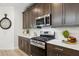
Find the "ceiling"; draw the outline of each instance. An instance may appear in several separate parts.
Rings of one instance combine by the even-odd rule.
[[[32,4],[33,3],[0,3],[0,7],[14,7],[19,9],[22,10],[26,9],[26,8]]]

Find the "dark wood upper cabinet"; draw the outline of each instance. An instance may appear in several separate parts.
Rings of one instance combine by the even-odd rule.
[[[23,29],[27,28],[26,27],[26,24],[25,15],[23,11]]]
[[[34,28],[35,23],[35,19],[36,15],[34,14],[33,9],[33,7],[31,7],[32,9],[30,9],[30,15],[29,13],[30,20],[30,24],[29,22],[30,28]]]
[[[64,16],[64,25],[76,25],[75,20],[76,22],[76,5],[72,3],[67,3],[63,4],[64,8],[63,6],[64,10],[63,8]]]
[[[78,25],[79,25],[79,3],[75,3],[75,12],[76,10],[75,15],[76,13],[75,17],[76,19],[75,20],[75,24]]]
[[[70,26],[79,25],[79,3],[35,3],[35,4],[28,8],[23,14],[23,28],[34,28],[35,24],[35,18],[45,15],[51,13],[51,14],[52,18],[51,16],[52,20],[52,26],[56,27],[57,26]]]
[[[64,20],[63,18],[64,23],[63,21],[64,25],[65,27],[65,25],[70,26],[77,26],[75,25],[79,26],[79,3],[64,3],[63,6],[63,12]]]
[[[50,3],[46,3],[44,4],[43,5],[43,14],[45,15],[51,13],[51,4]]]
[[[37,16],[35,17],[39,17],[47,14],[50,13],[50,4],[48,3],[38,3],[33,6],[31,7],[33,7],[32,9],[33,13]]]
[[[55,4],[51,4],[51,6],[52,10],[51,8],[52,14],[52,26],[62,26],[63,22],[63,18],[62,14],[63,16],[62,10],[63,12],[62,8],[62,4],[60,3],[53,3]]]
[[[28,28],[31,28],[32,26],[32,14],[30,9],[29,8],[28,15]]]
[[[50,13],[50,4],[49,3],[35,3],[34,5],[31,6],[23,13],[24,14],[23,16],[23,27],[25,29],[25,28],[33,28],[35,26],[35,18],[45,15],[47,14]],[[27,15],[25,16],[25,14]],[[27,14],[26,14],[27,13]]]
[[[30,28],[35,28],[36,22],[35,24],[36,20],[35,18],[39,17],[39,14],[42,14],[40,12],[39,5],[37,4],[33,4],[35,5],[31,6],[31,23],[32,27]]]
[[[52,10],[51,8],[52,12],[52,24],[54,25],[51,25],[55,27],[58,26],[77,26],[75,25],[79,26],[79,4],[77,3],[66,3],[60,4],[62,3],[58,3],[56,4],[52,4]]]
[[[27,17],[24,11],[23,13],[23,29],[27,28],[27,24],[26,21],[27,23],[26,17]]]
[[[29,22],[28,24],[29,20],[27,19],[29,19],[28,15],[29,17],[28,13],[29,15],[28,10],[24,12],[23,13],[23,29],[24,29],[28,28],[29,24],[28,26]]]
[[[38,16],[36,17],[39,17],[43,15],[43,5],[45,4],[39,3],[35,6],[37,7],[35,8]]]

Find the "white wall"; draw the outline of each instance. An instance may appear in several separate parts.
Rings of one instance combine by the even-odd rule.
[[[8,49],[17,49],[18,47],[18,37],[21,33],[22,35],[23,30],[22,29],[22,19],[23,21],[22,16],[22,9],[21,8],[9,7],[0,7],[0,19],[5,16],[4,15],[6,12],[8,14],[8,18],[11,20],[12,24],[11,28],[7,30],[3,30],[0,26],[0,49],[5,49],[3,50]]]
[[[14,23],[15,21],[14,28],[14,46],[16,50],[18,47],[18,37],[21,33],[22,35],[23,30],[22,29],[22,25],[23,21],[22,23],[23,20],[22,15],[22,11],[19,9],[15,8],[15,19]]]
[[[25,10],[23,9],[27,9],[25,8],[32,4],[28,3],[12,3],[14,4],[10,3],[12,4],[6,3],[2,3],[4,4],[0,4],[0,19],[5,16],[4,15],[6,12],[8,15],[8,19],[9,17],[12,22],[12,25],[10,29],[6,30],[3,30],[0,26],[0,49],[14,49],[18,48],[18,37],[21,33],[22,34],[23,31],[22,26],[22,19],[23,21],[22,16],[22,12]]]
[[[0,49],[14,49],[14,8],[12,7],[0,7],[0,19],[3,18],[5,13],[6,13],[8,14],[8,18],[12,21],[12,25],[10,29],[6,30],[5,30],[0,27]]]

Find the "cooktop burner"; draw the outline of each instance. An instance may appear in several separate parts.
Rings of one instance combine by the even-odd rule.
[[[38,37],[34,37],[30,39],[41,41],[44,42],[49,40],[54,39],[54,38],[49,37],[51,38],[47,37],[40,36]]]

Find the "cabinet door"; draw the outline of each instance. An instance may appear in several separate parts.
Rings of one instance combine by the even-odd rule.
[[[51,13],[51,7],[50,9],[51,4],[49,3],[43,3],[43,15],[45,15]]]
[[[23,29],[26,29],[27,28],[26,21],[26,15],[24,11],[23,14]]]
[[[50,4],[48,3],[38,3],[32,6],[33,13],[37,16],[35,17],[39,17],[47,14],[50,13]]]
[[[30,11],[31,23],[31,27],[34,28],[35,28],[36,22],[36,18],[40,16],[38,15],[41,15],[41,12],[38,4],[37,3],[33,5],[32,6]]]
[[[79,25],[79,3],[75,3],[76,14],[76,18],[75,21],[76,19],[75,24],[78,25]]]
[[[21,50],[22,50],[22,41],[19,36],[18,39],[19,37],[18,41],[18,45]]]
[[[43,6],[44,8],[44,3],[39,3],[37,4],[38,10],[38,17],[43,16],[44,15]]]
[[[48,42],[47,47],[47,55],[50,56],[55,56],[53,55],[58,56],[79,56],[79,51],[77,50],[72,49],[64,47],[62,47],[57,45],[49,44]]]
[[[24,45],[24,49],[25,53],[28,53],[26,54],[31,55],[31,51],[30,44],[30,39],[27,38],[23,41],[25,41]]]
[[[47,44],[47,55],[50,56],[64,56],[64,52],[63,54],[64,48],[54,45],[50,44]]]
[[[63,51],[64,55],[65,56],[79,56],[79,51],[77,50],[66,48],[64,48],[64,53]]]
[[[37,4],[33,4],[35,5],[31,6],[30,11],[30,15],[29,16],[30,20],[30,24],[31,28],[35,28],[36,22],[35,24],[36,20],[35,18],[38,17],[38,12],[36,11],[38,8]]]
[[[54,50],[48,50],[47,52],[47,56],[58,56],[58,53]],[[51,53],[51,51],[52,51],[52,52]]]
[[[24,25],[25,23],[24,27],[27,28],[32,28],[32,24],[33,16],[31,9],[30,8],[26,10],[28,11],[25,12],[25,14]]]
[[[32,13],[35,15],[32,15],[36,18],[43,15],[43,4],[39,3],[37,3],[33,5],[31,9],[32,9]]]
[[[53,49],[56,48],[50,44],[47,44],[47,56],[57,56],[58,54],[57,50]]]
[[[32,16],[30,15],[32,15],[30,10],[29,8],[28,15],[28,28],[31,28],[32,26]]]
[[[29,14],[30,20],[30,25],[29,23],[30,27],[30,28],[34,28],[35,22],[35,15],[33,11],[33,7],[31,7],[30,12],[30,16]]]
[[[62,26],[63,19],[62,21],[63,18],[62,17],[63,14],[62,13],[62,4],[58,3],[54,4],[52,4],[52,23],[53,25],[51,26]]]
[[[23,42],[24,38],[20,37],[19,36],[18,44],[20,49],[24,51],[24,40]]]
[[[19,48],[24,52],[29,55],[31,55],[30,43],[30,39],[23,37],[19,36],[19,42],[18,40],[19,46]]]
[[[25,15],[23,11],[23,29],[27,28],[26,27],[26,24]]]
[[[63,9],[64,13],[64,25],[75,25],[75,24],[76,16],[75,18],[76,15],[75,10],[76,12],[75,8],[75,4],[71,3],[66,3],[62,6],[64,6],[64,11]]]
[[[29,28],[28,27],[28,11],[24,11],[26,12],[23,12],[23,29]]]

